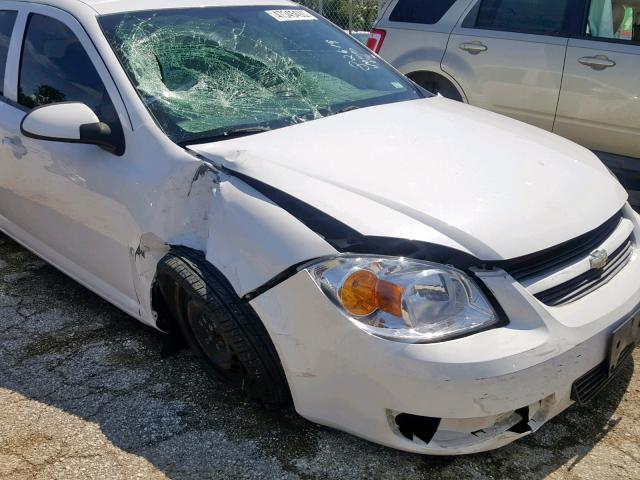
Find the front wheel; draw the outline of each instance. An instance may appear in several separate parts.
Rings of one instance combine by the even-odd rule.
[[[241,391],[250,398],[269,406],[282,406],[290,402],[290,395],[283,369],[266,328],[248,303],[238,298],[233,288],[222,274],[206,260],[202,253],[185,248],[174,248],[158,263],[157,282],[164,300],[191,349],[211,376]]]

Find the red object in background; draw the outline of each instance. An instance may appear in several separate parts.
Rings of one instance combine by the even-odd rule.
[[[369,49],[376,53],[379,53],[387,31],[381,29],[377,29],[373,28],[370,32],[366,45]]]

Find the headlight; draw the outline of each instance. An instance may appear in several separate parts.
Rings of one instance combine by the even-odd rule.
[[[461,271],[445,265],[403,258],[343,255],[307,268],[326,296],[358,327],[371,334],[393,340],[414,343],[435,342],[481,330],[498,323],[498,317],[487,299],[471,279]]]

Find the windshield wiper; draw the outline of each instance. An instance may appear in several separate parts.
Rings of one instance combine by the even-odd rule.
[[[213,136],[194,139],[189,141],[182,142],[179,144],[183,147],[190,144],[198,144],[207,143],[225,140],[269,131],[272,129],[266,126],[254,126],[252,127],[246,127],[227,130]]]
[[[332,113],[334,114],[338,114],[359,109],[361,107],[359,107],[355,105],[349,105],[340,109],[335,112]]]
[[[249,135],[269,131],[272,129],[266,126],[254,126],[252,127],[248,127],[232,129],[223,132],[220,136],[227,137],[235,137]]]

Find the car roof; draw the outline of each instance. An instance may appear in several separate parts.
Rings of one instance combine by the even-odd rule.
[[[174,0],[22,0],[31,3],[36,3],[54,6],[64,10],[72,12],[80,9],[89,7],[99,15],[136,11],[166,9],[199,7],[234,6],[250,6],[254,5],[259,6],[263,5],[284,6],[297,6],[297,4],[288,0],[182,0],[178,1]]]

